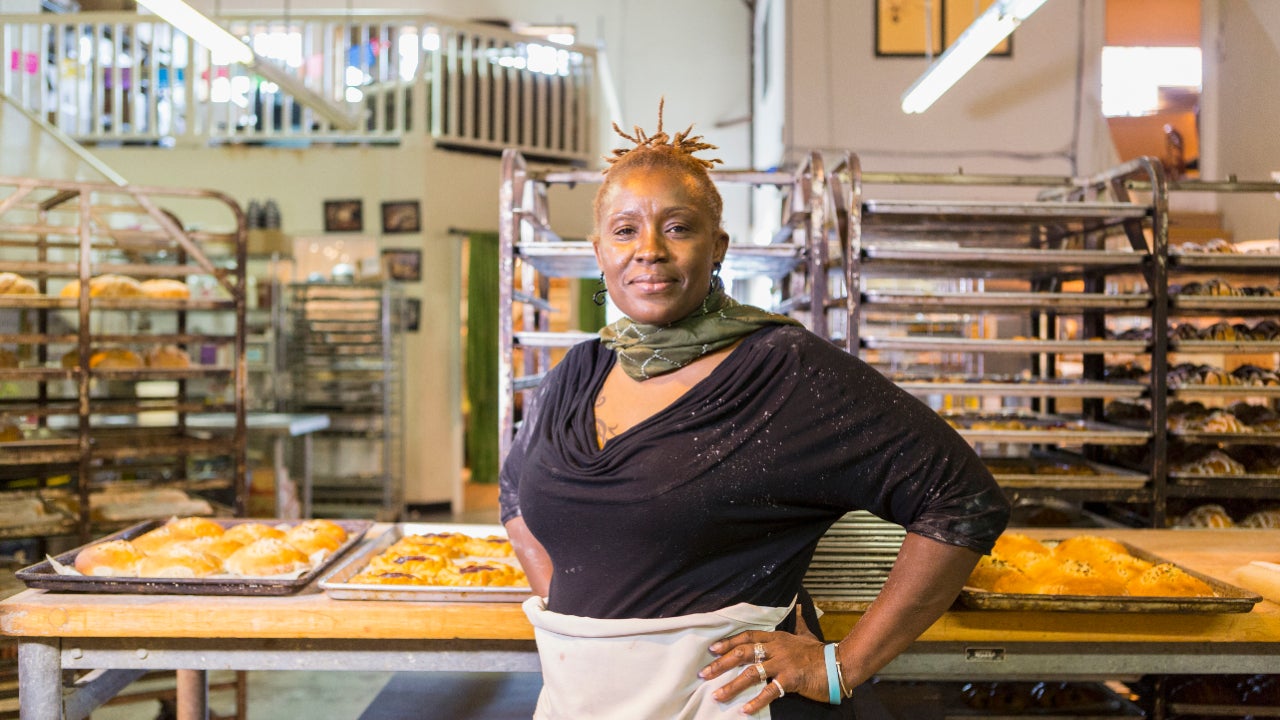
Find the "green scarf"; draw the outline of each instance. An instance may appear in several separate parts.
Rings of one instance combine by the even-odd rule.
[[[802,325],[794,319],[735,301],[721,289],[709,293],[698,310],[683,319],[666,326],[660,326],[637,323],[625,317],[599,331],[601,338],[607,348],[616,351],[621,368],[633,379],[641,381],[677,370],[705,355],[729,346],[766,325]]]

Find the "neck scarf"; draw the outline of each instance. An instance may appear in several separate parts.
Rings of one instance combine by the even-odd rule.
[[[710,353],[729,346],[766,325],[801,325],[798,321],[735,301],[721,289],[709,293],[699,309],[683,319],[665,326],[642,324],[625,317],[601,330],[600,337],[607,347],[617,353],[619,363],[626,374],[638,382],[677,370]]]

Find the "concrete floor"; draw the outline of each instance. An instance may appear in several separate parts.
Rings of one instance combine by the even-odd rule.
[[[274,720],[280,718],[305,718],[309,720],[358,720],[391,677],[393,673],[377,672],[282,672],[248,672],[248,718],[255,720]],[[156,699],[104,707],[92,714],[91,720],[156,720],[163,717],[161,703]],[[210,711],[220,716],[233,717],[235,708],[235,698],[232,690],[218,690],[210,694]],[[173,686],[172,676],[134,683],[124,694]],[[220,672],[209,675],[211,685],[230,680],[231,672]]]

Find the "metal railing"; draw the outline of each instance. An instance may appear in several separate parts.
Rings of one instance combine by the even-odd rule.
[[[512,146],[529,155],[576,163],[592,157],[596,60],[593,48],[557,45],[498,27],[422,14],[391,15],[356,11],[338,14],[223,16],[217,22],[251,46],[261,61],[273,63],[317,97],[298,97],[246,66],[223,60],[155,16],[113,12],[88,12],[66,15],[5,15],[0,39],[0,91],[81,143],[176,144],[350,142],[397,142],[414,134],[431,136],[438,144],[495,151]],[[360,118],[355,127],[340,127],[322,104]]]

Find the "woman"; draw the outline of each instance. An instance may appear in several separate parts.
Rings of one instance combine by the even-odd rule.
[[[536,594],[524,605],[536,632],[545,683],[535,718],[719,718],[749,713],[774,718],[849,717],[849,693],[901,652],[950,605],[979,556],[988,551],[1008,520],[1008,503],[975,453],[933,412],[863,363],[785,318],[731,300],[716,275],[730,242],[721,225],[722,201],[707,172],[712,163],[693,154],[712,147],[685,133],[664,134],[660,106],[658,132],[650,137],[637,127],[632,149],[617,150],[595,199],[594,249],[606,289],[625,318],[573,349],[540,385],[502,470],[502,517]],[[810,607],[807,622],[796,622],[796,597],[817,541],[834,522],[853,509],[865,509],[908,528],[899,558],[877,600],[847,637],[824,646]]]

